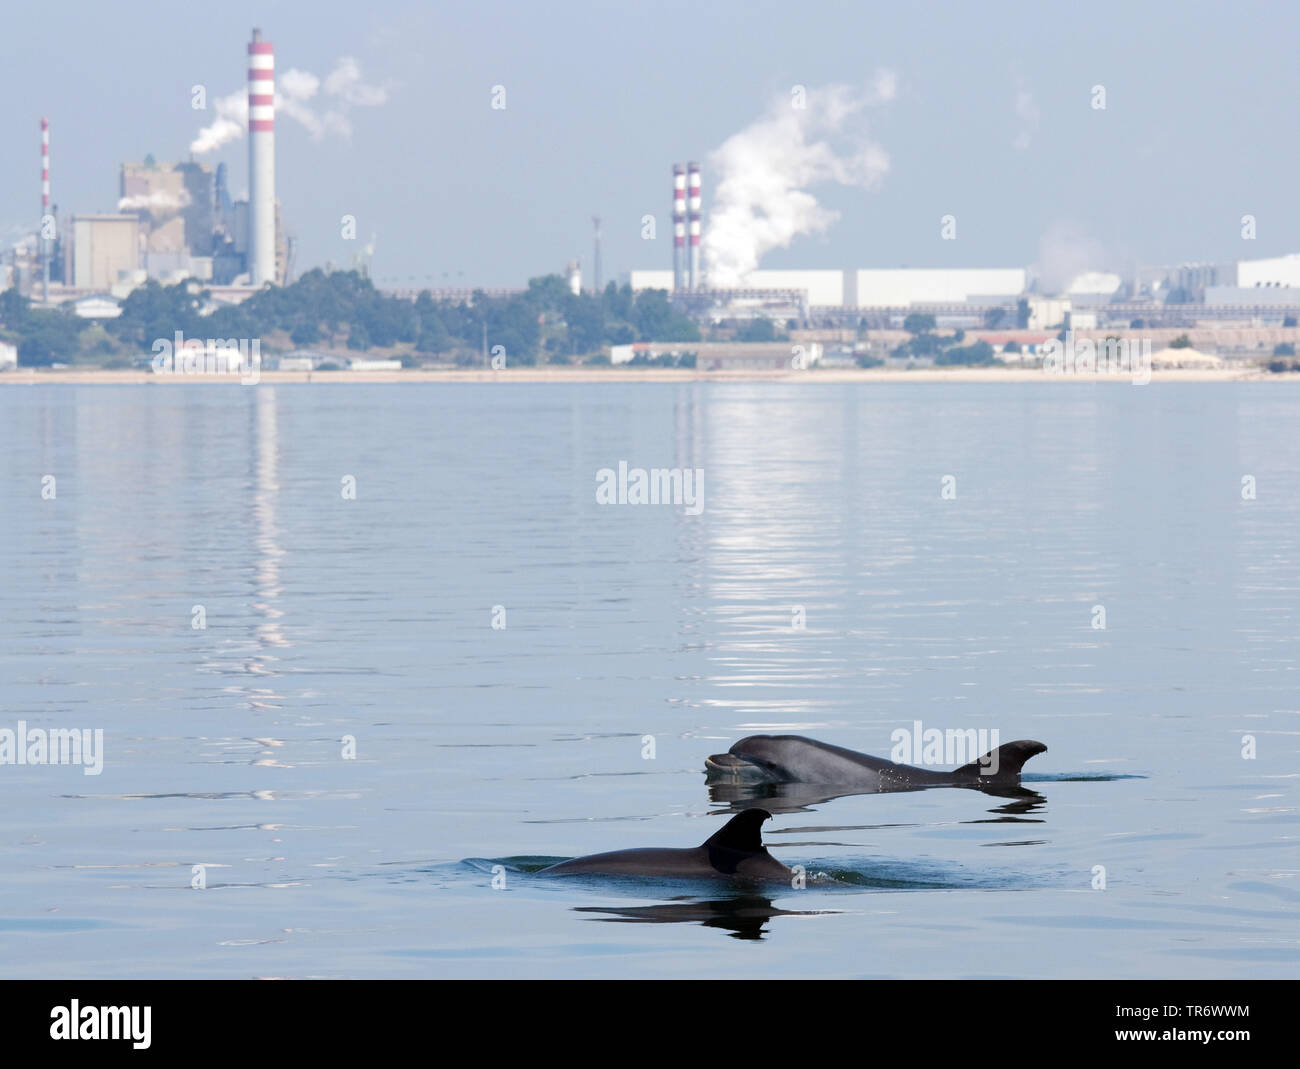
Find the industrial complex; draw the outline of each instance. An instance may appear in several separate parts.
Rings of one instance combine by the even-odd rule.
[[[274,128],[274,47],[254,28],[248,51],[249,196],[235,201],[230,194],[226,164],[214,167],[200,161],[162,162],[152,158],[120,164],[118,198],[114,212],[74,212],[62,218],[51,200],[50,122],[41,119],[42,214],[39,228],[6,251],[0,269],[0,289],[13,287],[47,307],[73,301],[78,314],[90,319],[113,317],[119,300],[150,278],[167,284],[191,278],[202,282],[216,303],[235,303],[267,283],[283,284],[291,272],[293,244],[284,234],[275,189]]]
[[[979,319],[992,308],[1014,308],[1026,300],[1035,326],[1047,327],[1115,320],[1162,318],[1177,326],[1207,317],[1230,319],[1277,318],[1300,310],[1300,254],[1214,264],[1190,264],[1140,268],[1131,277],[1099,271],[1082,272],[1061,292],[1042,291],[1031,267],[761,270],[752,271],[742,289],[713,290],[706,285],[679,284],[676,270],[632,270],[623,277],[633,290],[666,289],[677,302],[713,319],[763,315],[831,323],[866,321],[870,326],[917,311],[935,313],[942,320]]]
[[[619,280],[633,291],[664,290],[675,310],[709,329],[768,318],[779,331],[899,331],[909,315],[932,315],[936,329],[1030,332],[1002,342],[1033,346],[1031,335],[1068,330],[1083,332],[1134,328],[1221,330],[1292,328],[1300,311],[1300,254],[1227,262],[1134,267],[1126,273],[1086,270],[1061,287],[1047,288],[1034,267],[756,269],[728,288],[712,287],[701,259],[706,174],[698,161],[671,165],[672,264],[626,272]],[[51,199],[50,122],[41,119],[41,214],[39,225],[0,256],[0,290],[14,288],[40,307],[69,306],[85,320],[109,319],[120,314],[120,301],[149,279],[168,284],[194,279],[209,297],[209,308],[240,302],[264,286],[286,284],[293,275],[294,243],[283,227],[275,180],[275,59],[273,46],[255,28],[247,45],[248,196],[233,199],[226,164],[212,165],[193,159],[165,163],[150,157],[120,164],[118,197],[113,211],[61,213]],[[499,296],[520,291],[462,287],[431,292],[436,300],[474,302],[477,293]],[[593,215],[594,235],[592,293],[601,289],[601,219]],[[566,284],[574,295],[584,291],[580,262],[572,259],[565,269]],[[629,345],[609,355],[614,363],[635,358]],[[392,290],[395,296],[415,298],[415,291]],[[815,340],[844,341],[842,335],[829,336]]]
[[[1060,291],[1043,288],[1032,267],[795,269],[751,271],[740,288],[713,288],[700,266],[702,172],[699,163],[672,166],[673,259],[671,268],[634,269],[622,277],[633,291],[666,290],[676,305],[698,321],[715,323],[763,317],[808,328],[897,328],[910,313],[933,313],[938,324],[958,329],[1000,320],[1032,331],[1129,327],[1136,319],[1150,327],[1186,327],[1222,321],[1263,325],[1283,322],[1300,309],[1300,254],[1223,263],[1137,267],[1128,276],[1094,269],[1079,273]]]

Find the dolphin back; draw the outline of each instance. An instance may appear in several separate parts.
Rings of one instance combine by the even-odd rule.
[[[700,846],[686,849],[662,848],[627,849],[575,858],[543,869],[537,875],[571,875],[578,874],[658,877],[713,877],[722,876],[760,880],[786,880],[791,871],[767,853],[761,839],[761,825],[772,815],[765,810],[752,807],[735,816]]]

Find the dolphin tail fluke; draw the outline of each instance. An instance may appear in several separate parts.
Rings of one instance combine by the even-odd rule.
[[[956,778],[976,778],[982,780],[1004,779],[1019,776],[1024,763],[1033,756],[1046,751],[1047,747],[1040,742],[1032,740],[1018,740],[1003,745],[972,762],[956,770],[951,774]]]
[[[764,850],[761,837],[761,825],[772,816],[768,811],[758,808],[749,808],[738,814],[705,842],[704,846],[723,848],[736,851],[754,853]]]

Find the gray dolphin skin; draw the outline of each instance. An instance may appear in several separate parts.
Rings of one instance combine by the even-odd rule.
[[[685,849],[659,848],[628,849],[586,856],[559,863],[542,870],[537,875],[563,875],[643,876],[665,878],[722,878],[740,881],[772,881],[789,882],[794,873],[768,853],[761,840],[761,825],[772,816],[765,809],[751,808],[739,813],[700,846]]]
[[[953,771],[937,771],[900,764],[798,735],[753,735],[736,742],[727,753],[713,755],[705,759],[708,782],[741,784],[810,783],[851,787],[860,793],[902,791],[941,786],[984,787],[1018,782],[1024,762],[1048,748],[1040,742],[1029,740],[1012,741]]]

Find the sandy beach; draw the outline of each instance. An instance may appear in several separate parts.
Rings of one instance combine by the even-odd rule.
[[[466,383],[495,382],[499,383],[766,382],[818,384],[863,383],[1045,383],[1057,382],[1133,384],[1130,374],[1050,375],[1037,368],[978,367],[973,368],[855,369],[704,371],[694,369],[522,366],[504,369],[406,369],[399,371],[264,371],[260,383],[342,385],[355,384]],[[108,370],[89,368],[45,369],[22,368],[0,373],[0,385],[66,384],[71,385],[207,384],[241,385],[238,375],[168,375],[139,370]],[[1152,369],[1151,383],[1200,382],[1300,382],[1300,373],[1273,374],[1256,367]]]

